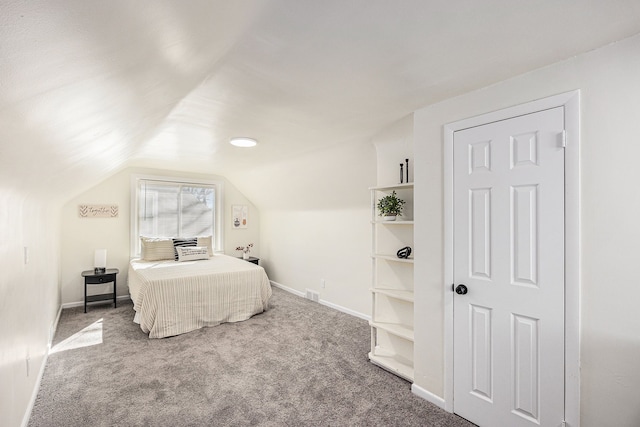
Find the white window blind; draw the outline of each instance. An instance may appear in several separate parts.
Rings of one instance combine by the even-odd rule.
[[[136,220],[135,253],[139,254],[139,236],[156,237],[182,237],[213,236],[213,242],[219,241],[215,234],[217,229],[216,224],[216,184],[203,184],[147,179],[137,179],[136,197],[137,211]]]

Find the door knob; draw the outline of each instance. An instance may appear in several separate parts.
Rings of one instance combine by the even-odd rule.
[[[462,295],[467,294],[468,290],[468,289],[464,284],[460,284],[455,288],[455,292],[460,295]]]

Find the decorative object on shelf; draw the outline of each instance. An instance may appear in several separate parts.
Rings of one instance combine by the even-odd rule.
[[[248,206],[244,205],[232,205],[232,209],[233,227],[235,229],[244,229],[248,228]]]
[[[78,207],[79,217],[84,218],[113,218],[118,217],[118,205],[79,205]]]
[[[404,164],[400,163],[400,182],[402,185],[403,181],[403,175],[404,177],[403,169],[403,165]]]
[[[379,215],[382,216],[385,221],[394,221],[396,218],[396,216],[401,216],[405,201],[397,197],[395,190],[392,193],[385,196],[378,201],[377,207],[379,211]]]
[[[401,259],[408,259],[411,254],[412,250],[409,246],[406,246],[397,251],[397,257]]]
[[[105,273],[106,269],[107,259],[107,249],[96,249],[94,255],[94,271],[96,274]]]
[[[250,243],[245,246],[238,246],[236,249],[236,251],[242,251],[243,253],[243,259],[249,259],[250,255],[249,256],[250,251],[254,244],[252,243]]]
[[[406,165],[406,183],[409,183],[409,159],[405,159]]]

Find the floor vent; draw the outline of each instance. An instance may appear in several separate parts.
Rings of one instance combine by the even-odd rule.
[[[319,302],[319,293],[315,291],[308,289],[306,289],[306,299],[308,299],[315,302]]]

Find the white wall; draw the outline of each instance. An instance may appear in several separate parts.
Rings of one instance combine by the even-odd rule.
[[[61,217],[62,225],[61,288],[63,304],[77,304],[83,301],[84,282],[80,274],[84,270],[93,269],[94,249],[106,248],[108,268],[119,268],[117,292],[118,296],[128,296],[127,277],[128,262],[130,258],[130,199],[131,177],[134,174],[213,180],[223,181],[225,231],[224,232],[224,252],[229,255],[240,256],[241,252],[236,252],[235,248],[253,242],[252,255],[259,256],[261,251],[259,230],[260,220],[259,212],[251,202],[239,192],[233,184],[224,178],[218,176],[139,168],[128,168],[113,175],[94,187],[68,201],[63,207]],[[119,206],[119,216],[115,218],[79,218],[78,209],[79,204],[115,204]],[[231,229],[231,206],[235,203],[249,206],[249,227],[245,229]],[[110,290],[110,285],[90,287],[89,293],[102,293]]]
[[[376,149],[377,163],[377,186],[383,186],[392,185],[400,183],[400,163],[404,164],[403,171],[403,182],[406,183],[406,164],[405,160],[409,158],[409,182],[414,182],[413,133],[413,113],[386,127],[373,137],[372,140]]]
[[[364,315],[370,315],[371,307],[369,290],[371,273],[370,254],[370,216],[368,188],[376,184],[375,150],[370,142],[357,142],[332,147],[265,166],[233,177],[234,181],[260,207],[261,223],[261,246],[262,262],[271,280],[298,291],[309,289],[319,292],[321,300]],[[321,287],[321,279],[325,280],[325,288]]]
[[[581,293],[581,363],[581,414],[583,427],[608,425],[623,426],[640,426],[640,371],[638,363],[640,355],[640,316],[638,312],[640,267],[638,245],[640,238],[640,201],[637,188],[640,176],[636,161],[640,156],[640,119],[640,35],[489,87],[424,108],[415,113],[416,199],[416,321],[416,339],[415,384],[438,396],[443,396],[443,252],[443,228],[442,126],[447,123],[575,89],[581,89]]]
[[[44,362],[50,339],[50,334],[60,305],[59,278],[59,207],[47,201],[43,195],[20,189],[0,190],[0,318],[0,426],[17,426],[21,424],[31,402],[38,376]],[[24,262],[23,247],[28,247],[28,264]],[[26,358],[30,358],[28,370]]]

